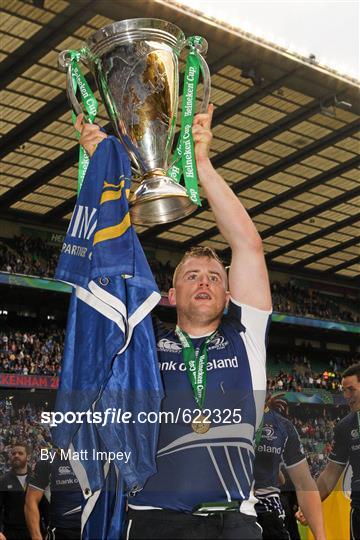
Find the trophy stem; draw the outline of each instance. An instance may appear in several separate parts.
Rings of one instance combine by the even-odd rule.
[[[190,200],[188,196],[185,188],[168,177],[163,169],[154,169],[146,173],[142,178],[141,184],[134,193],[130,200],[130,209],[131,219],[134,224],[145,225],[156,225],[178,220],[192,213],[197,209],[197,205]]]

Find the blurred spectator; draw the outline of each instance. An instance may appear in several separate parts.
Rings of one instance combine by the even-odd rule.
[[[45,408],[28,403],[19,407],[12,405],[11,400],[5,399],[1,402],[0,413],[0,475],[10,470],[11,464],[8,459],[9,454],[12,447],[19,439],[28,447],[32,449],[29,465],[32,466],[40,454],[40,449],[50,445],[50,434],[49,427],[41,422],[41,413]]]
[[[15,273],[38,276],[53,276],[55,271],[59,254],[59,247],[49,246],[45,241],[40,238],[28,237],[23,235],[10,239],[2,239],[0,246],[0,270],[4,270],[8,272]]]
[[[274,312],[275,311],[307,317],[316,317],[321,319],[342,320],[352,322],[359,322],[360,319],[356,302],[346,298],[345,303],[351,307],[354,311],[345,308],[335,301],[334,297],[330,298],[329,296],[314,289],[302,287],[298,286],[292,279],[288,283],[272,282],[271,287]]]
[[[40,375],[58,376],[60,372],[65,330],[54,327],[38,330],[37,333],[31,332],[23,332],[10,330],[6,332],[0,332],[0,372],[5,373],[14,373],[26,375]]]
[[[271,391],[300,391],[311,388],[338,392],[342,390],[341,385],[341,374],[344,369],[360,360],[360,354],[342,353],[333,353],[321,350],[312,350],[307,345],[306,349],[302,346],[290,353],[273,353],[269,352],[268,359],[268,369],[272,376],[268,377],[268,386]],[[316,370],[311,368],[312,363],[324,366],[322,371]],[[325,366],[331,366],[331,369],[326,369]]]

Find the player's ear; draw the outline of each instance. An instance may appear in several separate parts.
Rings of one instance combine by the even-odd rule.
[[[176,289],[172,287],[172,288],[169,289],[168,294],[168,298],[170,305],[176,305]]]

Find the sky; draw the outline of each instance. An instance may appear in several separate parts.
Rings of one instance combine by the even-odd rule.
[[[293,0],[276,1],[270,0],[212,0],[177,0],[177,2],[229,23],[243,30],[306,56],[314,54],[319,63],[335,69],[340,73],[360,79],[360,0],[309,0],[305,1]]]

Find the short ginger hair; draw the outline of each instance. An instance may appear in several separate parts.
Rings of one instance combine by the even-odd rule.
[[[173,287],[175,287],[177,277],[181,268],[184,264],[189,258],[198,258],[205,257],[216,260],[224,269],[226,275],[226,271],[223,262],[218,255],[215,250],[210,247],[206,246],[196,246],[198,247],[193,247],[185,253],[180,261],[176,267],[174,271],[172,283]]]

